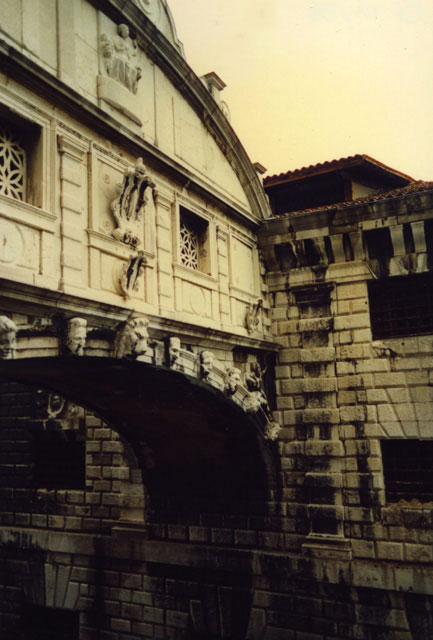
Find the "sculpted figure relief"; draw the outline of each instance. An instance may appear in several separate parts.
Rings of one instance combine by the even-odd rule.
[[[214,355],[211,351],[205,350],[200,353],[200,377],[206,380],[209,376],[212,370],[214,359]]]
[[[140,234],[142,218],[149,200],[149,190],[151,197],[155,185],[148,175],[145,167],[141,158],[139,158],[136,163],[134,168],[125,170],[123,182],[118,185],[118,195],[112,202],[111,207],[113,215],[117,224],[117,228],[113,232],[113,236],[118,240],[130,246],[135,249],[141,244]],[[146,220],[146,234],[151,234],[151,224]],[[152,238],[146,238],[146,246],[152,243]]]
[[[267,416],[269,413],[269,409],[268,402],[263,389],[263,382],[262,373],[258,364],[259,363],[252,363],[249,371],[245,375],[245,383],[248,390],[250,392],[248,397],[245,401],[247,411],[256,412],[261,408]]]
[[[67,354],[81,356],[83,355],[86,341],[87,329],[87,322],[85,319],[76,317],[68,320],[66,328],[65,351]]]
[[[0,359],[13,359],[15,354],[14,353],[16,346],[16,336],[17,328],[15,324],[11,319],[6,316],[2,315],[0,318]]]
[[[270,421],[267,425],[265,431],[265,435],[264,433],[265,438],[270,440],[273,441],[277,440],[280,432],[281,431],[281,427],[278,423],[274,421]]]
[[[231,396],[235,394],[241,382],[241,372],[237,367],[232,367],[227,370],[226,379],[226,384],[225,388],[227,395]]]
[[[142,316],[137,318],[131,318],[120,326],[115,337],[114,348],[114,358],[127,358],[134,359],[146,353],[148,346],[148,321]]]
[[[138,251],[136,255],[130,256],[128,262],[123,264],[120,271],[120,276],[117,272],[117,279],[115,282],[120,294],[126,299],[130,298],[133,293],[139,291],[139,280],[144,274],[145,264],[147,263],[147,259],[142,251]]]
[[[245,319],[245,322],[248,333],[250,334],[254,333],[258,329],[260,321],[260,313],[263,308],[263,300],[261,297],[256,303],[248,306]]]
[[[120,24],[117,28],[117,35],[111,38],[105,34],[101,34],[101,45],[106,69],[108,76],[122,84],[134,94],[137,92],[137,86],[142,74],[141,68],[135,65],[134,62],[137,55],[137,43],[129,37],[129,27],[125,24]]]
[[[180,355],[181,345],[179,337],[170,337],[168,343],[168,354],[169,364],[170,368],[175,368],[179,359]]]

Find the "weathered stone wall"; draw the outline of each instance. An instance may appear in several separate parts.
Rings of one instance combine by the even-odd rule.
[[[126,453],[118,434],[108,427],[97,417],[75,405],[74,410],[81,415],[77,418],[48,418],[41,405],[42,390],[35,388],[6,382],[1,384],[1,398],[0,413],[2,428],[0,435],[1,443],[1,494],[2,510],[0,514],[0,524],[73,532],[109,532],[120,517],[130,520],[132,513],[139,522],[144,520],[145,498],[141,475],[131,450]],[[85,446],[82,458],[84,469],[81,489],[38,487],[37,460],[34,447],[39,443],[50,442],[46,437],[51,432],[66,440],[68,433],[79,436]],[[66,466],[78,462],[77,458],[68,459],[67,454],[63,461]],[[75,483],[68,475],[64,483]],[[67,423],[73,421],[72,430]]]
[[[373,341],[366,282],[426,272],[432,267],[432,190],[346,208],[295,214],[273,221],[257,176],[218,103],[185,63],[164,3],[127,0],[60,2],[49,0],[3,2],[0,95],[2,124],[25,131],[19,151],[26,154],[28,174],[19,196],[0,193],[0,313],[17,324],[16,370],[1,382],[0,411],[0,635],[16,640],[31,637],[38,624],[49,625],[54,639],[57,627],[69,627],[72,640],[226,638],[316,640],[422,640],[432,635],[432,506],[426,501],[387,502],[380,442],[406,438],[431,440],[433,334]],[[82,486],[49,488],[37,479],[36,443],[52,434],[72,447],[84,445]],[[73,317],[81,328],[81,354],[65,348],[68,323]],[[181,226],[196,243],[192,268],[182,259]],[[117,354],[118,337],[139,318],[138,330],[129,348]],[[95,390],[104,421],[82,401],[86,385]],[[34,375],[32,388],[10,380],[29,380],[30,370],[52,383],[47,393]],[[277,411],[272,415],[274,343],[280,344],[275,375]],[[71,395],[67,400],[53,396],[57,375]],[[268,405],[260,382],[250,374],[267,369]],[[101,377],[102,392],[86,374],[89,367]],[[202,351],[212,351],[209,371],[203,371]],[[257,250],[257,231],[262,217],[261,241],[264,261]],[[228,371],[235,367],[235,388],[228,389]],[[127,64],[119,51],[125,46],[135,61]],[[106,417],[104,403],[110,406],[117,419]],[[137,200],[127,205],[132,183]],[[119,376],[131,382],[129,397]],[[30,363],[46,357],[39,370]],[[156,462],[149,438],[161,456]]]
[[[429,334],[377,339],[373,337],[367,282],[374,278],[386,279],[395,275],[425,273],[430,260],[425,253],[429,242],[429,225],[421,222],[431,217],[431,191],[404,198],[320,212],[292,214],[264,225],[261,242],[270,268],[268,283],[274,299],[273,322],[274,333],[281,346],[276,369],[278,420],[283,426],[280,441],[283,495],[287,502],[286,547],[303,558],[303,566],[317,582],[307,587],[315,594],[308,631],[317,634],[311,637],[398,638],[421,638],[431,633],[432,557],[432,487],[427,483],[424,498],[387,499],[381,442],[432,440],[433,432],[428,421],[433,409],[431,390],[433,339]],[[373,258],[369,246],[370,238],[363,231],[378,228],[389,229],[392,246]],[[416,246],[403,243],[403,224],[409,224],[417,237]],[[333,593],[345,594],[343,602],[326,602],[329,580]],[[328,624],[320,617],[332,609],[334,620]],[[293,616],[286,616],[287,628],[297,628]],[[298,576],[291,572],[289,582],[297,583]],[[401,483],[409,481],[402,469]]]

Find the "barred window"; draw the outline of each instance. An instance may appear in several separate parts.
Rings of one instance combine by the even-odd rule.
[[[386,278],[369,281],[368,290],[370,308],[371,326],[374,339],[398,337],[433,333],[433,273],[426,273]]]
[[[21,136],[9,125],[4,123],[0,125],[0,194],[12,197],[19,200],[25,200],[26,190],[26,154]]]
[[[401,439],[381,440],[382,458],[385,484],[386,498],[388,502],[408,501],[416,499],[423,503],[433,501],[433,468],[431,463],[433,456],[433,441],[429,440]]]

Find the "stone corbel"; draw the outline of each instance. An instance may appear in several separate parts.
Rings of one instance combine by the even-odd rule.
[[[181,343],[179,338],[175,336],[169,336],[166,341],[166,354],[167,366],[172,369],[179,370],[183,369],[181,362]]]
[[[65,338],[63,346],[63,354],[73,356],[80,356],[84,355],[87,333],[87,321],[82,318],[76,317],[67,320],[65,328]]]
[[[208,381],[212,371],[214,362],[214,355],[211,351],[207,350],[200,351],[200,376],[203,380]]]
[[[143,316],[139,316],[130,318],[118,326],[114,342],[114,357],[118,359],[126,358],[134,360],[147,353],[149,337],[148,332],[148,320]]]

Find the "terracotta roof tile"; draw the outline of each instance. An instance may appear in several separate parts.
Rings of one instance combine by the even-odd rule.
[[[264,186],[270,186],[284,182],[292,181],[306,177],[322,173],[326,173],[334,170],[345,169],[362,165],[367,165],[374,166],[388,173],[391,173],[412,182],[413,178],[386,165],[366,154],[357,154],[355,155],[329,161],[274,175],[264,178]]]

